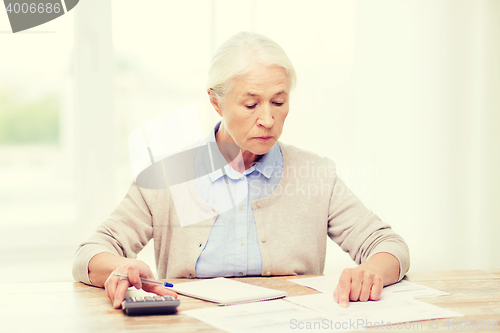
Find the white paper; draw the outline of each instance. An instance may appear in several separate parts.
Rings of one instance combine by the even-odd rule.
[[[263,300],[284,297],[288,294],[283,291],[253,285],[222,277],[176,284],[173,288],[178,293],[189,296],[222,304],[231,304]]]
[[[358,326],[382,326],[380,325],[403,323],[414,321],[427,320],[440,318],[461,317],[463,314],[410,298],[400,297],[381,297],[380,301],[357,302],[350,302],[348,307],[344,308],[334,301],[332,295],[326,294],[315,294],[309,295],[286,298],[286,301],[300,305],[316,311],[323,316],[329,316],[338,321],[349,322],[355,321]],[[423,328],[427,327],[423,324]]]
[[[449,293],[444,292],[418,284],[403,280],[390,286],[384,287],[382,292],[382,296],[390,297],[391,296],[397,297],[399,296],[411,298],[436,297],[438,296],[449,295]],[[314,289],[323,293],[332,295],[338,283],[341,274],[336,274],[334,275],[320,276],[316,277],[297,279],[290,279],[289,281]]]
[[[334,291],[338,283],[341,274],[336,274],[334,275],[329,275],[307,278],[303,278],[289,279],[289,281],[305,286],[326,294],[333,294]]]
[[[396,329],[409,328],[419,330],[431,329],[429,320],[441,318],[461,317],[463,314],[413,299],[410,295],[440,295],[445,293],[413,283],[404,283],[392,289],[384,288],[380,301],[358,302],[350,302],[349,307],[343,309],[333,298],[333,294],[338,278],[329,276],[289,280],[325,292],[320,294],[291,297],[280,300],[262,302],[225,307],[211,308],[183,311],[186,314],[228,332],[249,332],[253,333],[278,332],[314,331],[319,330],[339,332],[362,330],[366,327],[378,327],[389,324]]]
[[[295,304],[281,300],[259,302],[221,307],[215,307],[198,309],[183,311],[182,313],[202,321],[210,325],[229,332],[245,332],[250,333],[281,332],[314,331],[320,330],[327,332],[342,332],[353,331],[352,327],[344,329],[335,329],[335,321],[319,313]]]
[[[383,288],[383,293],[390,293],[394,295],[415,298],[435,297],[449,295],[448,293],[431,288],[426,286],[403,280],[395,284]]]

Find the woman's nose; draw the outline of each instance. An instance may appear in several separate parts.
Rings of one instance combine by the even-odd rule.
[[[274,124],[274,118],[272,113],[272,109],[270,105],[267,105],[262,107],[261,112],[259,116],[259,119],[258,124],[266,128],[271,128]]]

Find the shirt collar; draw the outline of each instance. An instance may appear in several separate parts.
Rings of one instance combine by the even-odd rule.
[[[250,168],[246,170],[242,174],[233,169],[229,164],[226,164],[224,168],[224,174],[222,169],[218,169],[210,173],[209,176],[212,182],[214,182],[225,174],[226,174],[231,178],[236,179],[244,175],[250,174],[256,170],[269,179],[272,175],[277,164],[280,165],[279,161],[281,161],[280,157],[281,153],[278,143],[275,143],[268,153],[264,154],[256,164]],[[221,122],[219,121],[215,126],[213,132],[212,130],[207,138],[208,145],[216,143],[215,133],[219,130]],[[211,158],[223,159],[224,157],[218,148],[211,150],[212,154],[216,154],[217,156]],[[208,169],[211,170],[211,163],[209,157],[207,164]]]

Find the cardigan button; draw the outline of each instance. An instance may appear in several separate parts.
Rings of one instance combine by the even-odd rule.
[[[271,276],[271,272],[269,270],[266,274],[267,276]]]
[[[261,204],[260,203],[256,203],[256,208],[260,208],[261,206]]]
[[[264,239],[261,240],[262,243],[266,243],[266,240]]]

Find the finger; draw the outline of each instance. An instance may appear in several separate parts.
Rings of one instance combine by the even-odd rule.
[[[135,265],[132,265],[128,266],[127,271],[128,279],[130,283],[130,285],[134,286],[137,289],[142,289],[142,283],[140,277],[141,272],[139,268]]]
[[[120,307],[123,300],[126,292],[130,285],[129,281],[126,279],[120,279],[116,288],[116,291],[113,298],[113,307],[117,309],[118,308]]]
[[[373,286],[373,273],[367,272],[365,272],[359,297],[359,301],[365,302],[369,300],[370,299],[372,284]]]
[[[119,282],[119,278],[116,277],[112,275],[110,275],[106,281],[104,285],[108,297],[113,303],[114,296],[118,282]]]
[[[360,294],[362,286],[364,274],[364,271],[356,269],[354,269],[353,271],[352,269],[351,282],[349,298],[352,301],[358,301],[359,299]]]
[[[178,297],[177,293],[171,289],[166,288],[158,285],[149,284],[145,283],[144,285],[143,283],[143,289],[146,291],[154,293],[161,296],[167,296],[165,295],[171,296],[177,299]]]
[[[344,270],[339,280],[339,302],[342,307],[347,307],[349,303],[349,297],[351,285],[351,270],[345,269],[347,270]]]
[[[383,281],[382,277],[378,275],[374,275],[373,280],[373,284],[371,288],[371,290],[370,299],[376,301],[380,299],[383,288]]]
[[[333,295],[335,302],[339,303],[338,292],[338,284],[337,286],[333,294]]]
[[[110,296],[109,286],[105,284],[105,289],[107,297],[111,300],[109,301],[113,301],[113,299],[111,295]]]

